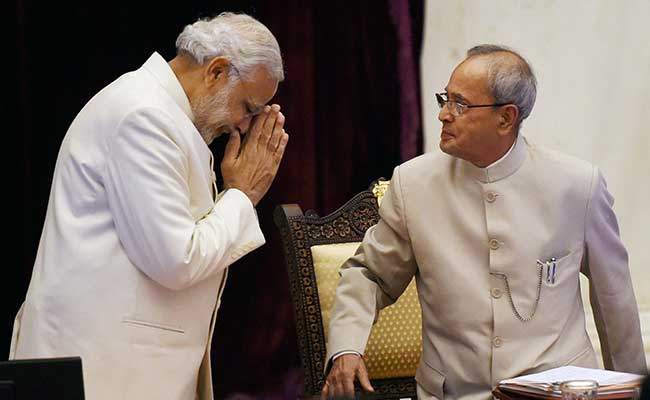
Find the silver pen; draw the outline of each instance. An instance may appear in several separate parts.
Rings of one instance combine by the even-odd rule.
[[[551,260],[551,262],[553,266],[553,272],[552,283],[555,284],[556,280],[556,273],[557,261],[555,257],[552,257]]]

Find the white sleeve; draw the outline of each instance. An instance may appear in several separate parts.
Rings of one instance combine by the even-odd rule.
[[[211,211],[199,221],[195,221],[190,211],[189,167],[187,156],[169,134],[178,129],[171,118],[162,111],[154,108],[133,112],[122,121],[110,143],[105,174],[105,184],[108,201],[120,241],[132,263],[149,277],[164,286],[174,290],[181,290],[213,275],[265,242],[253,205],[245,194],[233,188],[221,196]]]

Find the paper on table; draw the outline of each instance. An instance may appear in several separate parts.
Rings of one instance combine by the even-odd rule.
[[[581,380],[586,379],[598,381],[600,387],[611,385],[622,385],[639,382],[643,380],[644,376],[635,374],[596,369],[584,368],[572,366],[565,366],[538,373],[518,377],[501,381],[500,384],[518,384],[547,383],[560,382],[570,380]]]

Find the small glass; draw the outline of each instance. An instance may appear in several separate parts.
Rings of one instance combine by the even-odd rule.
[[[573,380],[560,383],[560,389],[562,396],[562,400],[596,400],[598,391],[598,382],[591,380]]]

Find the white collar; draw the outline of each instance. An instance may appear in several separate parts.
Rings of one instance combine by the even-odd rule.
[[[178,79],[169,65],[159,53],[154,52],[144,64],[141,66],[156,78],[156,79],[164,89],[193,123],[194,121],[194,117],[189,100]]]

